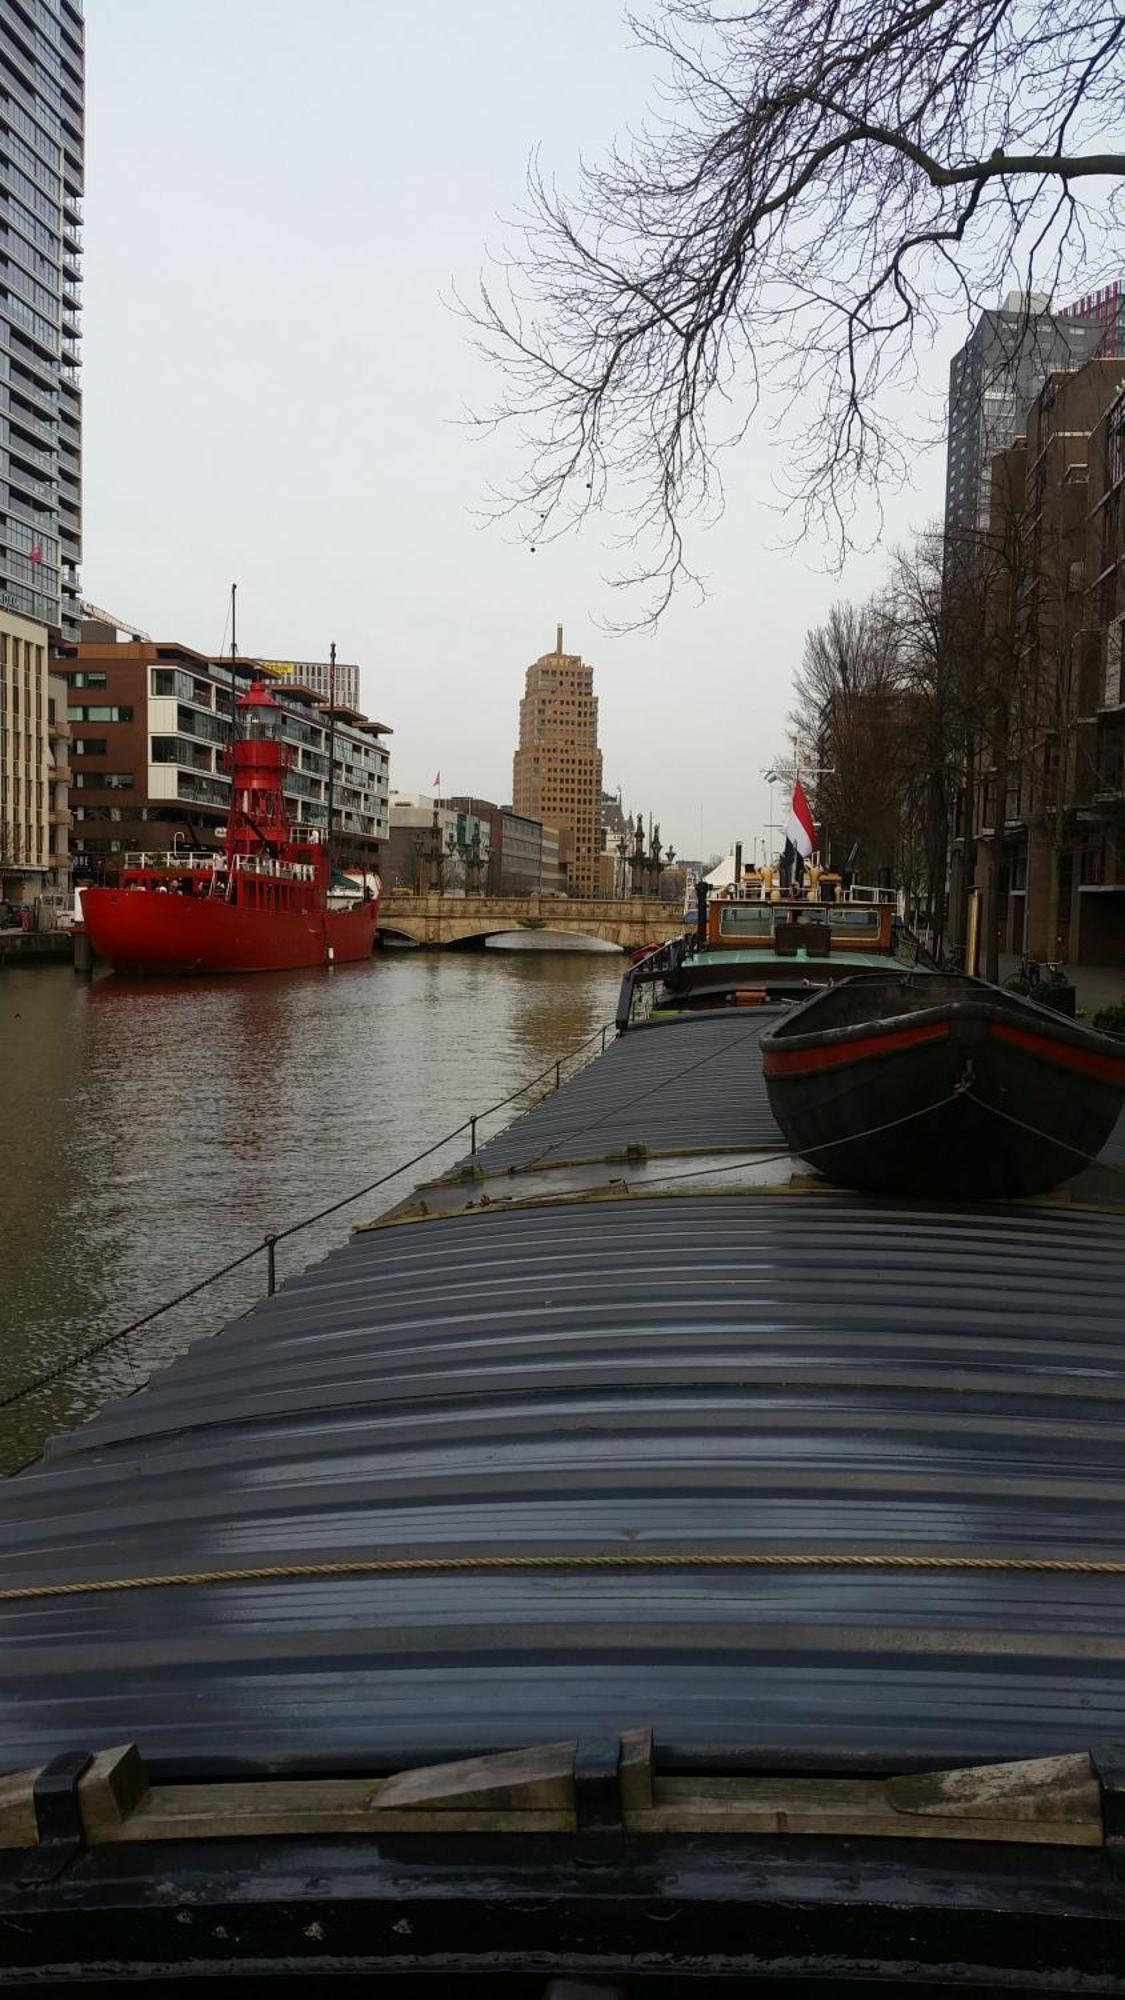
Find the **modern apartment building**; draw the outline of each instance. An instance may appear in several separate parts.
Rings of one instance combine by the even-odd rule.
[[[0,894],[48,924],[67,899],[66,804],[59,802],[65,759],[65,714],[51,714],[48,657],[51,640],[77,634],[81,512],[81,407],[78,389],[84,80],[82,8],[71,0],[0,0]]]
[[[360,707],[359,664],[337,662],[334,668],[328,661],[286,661],[264,660],[260,663],[272,674],[307,688],[326,700],[334,696],[335,701],[356,709]]]
[[[0,0],[0,606],[72,638],[78,637],[78,568],[81,550],[81,403],[79,387],[80,289],[84,124],[84,49],[82,9],[74,0]]]
[[[129,850],[165,850],[179,842],[199,848],[216,841],[228,809],[231,788],[223,753],[230,736],[233,709],[231,664],[176,644],[98,638],[71,647],[55,669],[69,682],[67,718],[71,731],[71,797],[75,866],[90,871]],[[233,671],[233,688],[240,693],[259,673],[268,680],[286,712],[283,734],[294,753],[285,788],[292,821],[321,830],[328,824],[329,747],[334,744],[333,817],[336,856],[345,865],[376,867],[388,829],[388,727],[338,702],[333,715],[314,692],[265,674],[262,662],[239,659]]]
[[[513,804],[515,813],[553,825],[570,838],[569,882],[572,893],[581,896],[597,895],[600,842],[599,812],[602,787],[602,755],[597,742],[598,701],[593,692],[593,670],[578,656],[564,653],[562,625],[558,626],[555,651],[542,656],[527,669],[525,692],[520,704],[520,734],[513,767]]]
[[[959,530],[984,531],[988,525],[990,470],[992,458],[1022,434],[1028,410],[1050,374],[1079,368],[1097,353],[1106,328],[1093,317],[1071,318],[1049,312],[1046,295],[1010,293],[1000,308],[987,311],[951,363],[948,410],[945,528],[947,536]]]
[[[1125,283],[1116,280],[1107,285],[1064,307],[1064,317],[1068,320],[1081,320],[1093,322],[1099,328],[1098,357],[1113,359],[1125,356]]]

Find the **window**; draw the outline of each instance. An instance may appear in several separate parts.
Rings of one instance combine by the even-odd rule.
[[[78,788],[115,789],[131,789],[134,785],[134,777],[132,773],[93,771],[78,771],[73,774],[72,782]]]
[[[73,743],[73,752],[75,756],[104,756],[107,752],[107,739],[98,737],[76,738]]]
[[[117,705],[113,706],[72,706],[68,708],[68,720],[72,722],[133,722],[134,712],[132,705]]]
[[[107,684],[107,675],[103,672],[80,671],[72,673],[69,677],[71,688],[105,688]]]

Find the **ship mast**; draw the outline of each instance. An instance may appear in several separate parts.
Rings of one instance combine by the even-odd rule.
[[[236,605],[237,583],[232,583],[230,605],[231,635],[230,661],[231,715],[231,737],[233,742],[238,732],[238,725],[236,668],[237,652],[236,623]]]
[[[327,797],[327,817],[326,838],[329,893],[331,892],[333,857],[335,713],[336,687],[336,643],[331,642],[329,657],[329,712],[328,757],[329,763]]]

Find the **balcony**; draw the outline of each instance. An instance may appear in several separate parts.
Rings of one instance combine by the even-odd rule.
[[[60,808],[51,806],[48,811],[48,822],[50,826],[69,829],[74,823],[74,816],[71,808]]]
[[[57,433],[46,423],[12,401],[8,391],[7,413],[10,424],[19,426],[22,431],[39,438],[46,444],[53,447],[57,441]]]
[[[18,486],[21,491],[33,494],[49,506],[53,504],[55,499],[55,487],[53,481],[46,481],[24,472],[10,463],[9,468],[9,483],[14,486]]]

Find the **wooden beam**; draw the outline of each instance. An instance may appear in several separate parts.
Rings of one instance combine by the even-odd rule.
[[[77,1786],[87,1844],[281,1835],[448,1833],[574,1833],[574,1741],[399,1772],[381,1781],[366,1777],[150,1785],[135,1745],[98,1752]],[[621,1737],[619,1776],[623,1820],[630,1834],[820,1835],[1097,1846],[1103,1841],[1099,1782],[1088,1757],[1079,1755],[880,1780],[654,1775],[652,1732],[638,1729]],[[0,1848],[27,1848],[37,1844],[33,1770],[0,1777]]]
[[[984,1773],[934,1774],[931,1780],[825,1780],[788,1778],[657,1778],[652,1809],[626,1811],[626,1829],[637,1834],[715,1832],[738,1834],[824,1835],[1091,1846],[1103,1844],[1098,1784],[1069,1786],[1060,1796],[1057,1811],[1041,1792],[1036,1809],[1019,1789],[1018,1766],[998,1767],[1011,1773],[990,1798]],[[964,1805],[942,1809],[942,1780],[974,1780],[963,1788]],[[945,1797],[956,1799],[960,1787],[954,1782]],[[899,1794],[899,1785],[914,1788]]]

